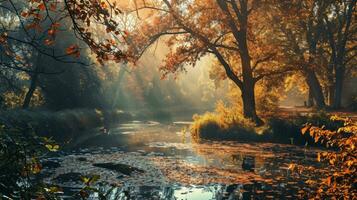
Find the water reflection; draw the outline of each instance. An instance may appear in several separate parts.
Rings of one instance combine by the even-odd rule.
[[[186,131],[189,123],[183,122],[167,124],[161,124],[157,122],[142,122],[136,121],[131,123],[121,125],[112,129],[110,135],[99,135],[80,142],[71,152],[62,152],[57,160],[56,168],[50,168],[46,169],[48,175],[46,179],[47,183],[54,183],[66,188],[78,189],[82,186],[72,180],[68,183],[61,182],[56,178],[64,174],[100,174],[102,185],[98,186],[104,192],[110,191],[110,199],[190,199],[194,200],[215,199],[266,199],[273,198],[294,199],[305,186],[304,182],[308,176],[303,175],[298,179],[291,177],[287,167],[292,161],[305,165],[317,165],[313,160],[316,155],[315,149],[306,149],[294,146],[263,143],[254,143],[250,144],[231,142],[217,142],[191,143],[189,135]],[[143,171],[143,173],[135,173],[129,176],[115,171],[96,167],[100,163],[108,163],[108,162],[135,167]],[[114,183],[123,186],[114,188],[109,187]],[[93,193],[91,198],[96,199],[98,194]]]
[[[107,191],[111,191],[107,199],[124,200],[129,200],[127,199],[136,200],[216,200],[231,199],[229,200],[238,199],[244,199],[243,193],[241,193],[242,187],[241,185],[231,185],[227,186],[221,185],[197,186],[192,186],[188,187],[176,185],[167,187],[151,186],[131,187],[115,188],[115,189],[102,187],[100,192],[106,193]],[[96,199],[99,197],[98,193],[94,193],[90,195],[92,199]]]

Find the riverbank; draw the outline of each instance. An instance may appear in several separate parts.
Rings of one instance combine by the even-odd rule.
[[[274,117],[269,117],[265,119],[265,125],[262,127],[256,127],[247,120],[241,119],[228,120],[219,118],[214,115],[209,113],[202,116],[196,116],[194,119],[194,123],[191,127],[191,134],[194,140],[198,141],[203,140],[215,140],[219,141],[223,140],[243,142],[268,142],[286,144],[322,146],[321,144],[317,144],[311,136],[307,134],[302,134],[301,130],[306,123],[316,126],[325,126],[326,129],[332,130],[336,130],[343,125],[343,122],[335,121],[331,120],[331,115],[323,112],[313,113],[309,113],[295,113],[287,118],[287,115],[283,115]]]
[[[80,109],[56,111],[40,110],[27,110],[17,109],[19,110],[0,111],[0,124],[15,129],[19,128],[24,129],[28,128],[35,132],[38,136],[51,138],[57,142],[61,143],[65,143],[73,139],[81,137],[86,134],[91,130],[105,126],[109,126],[115,124],[125,122],[132,120],[132,114],[118,110],[110,111],[105,111],[94,109]]]

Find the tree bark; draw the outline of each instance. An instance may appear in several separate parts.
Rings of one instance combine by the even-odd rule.
[[[330,85],[329,87],[328,85],[328,105],[332,107],[334,105],[335,89],[334,85]]]
[[[32,97],[35,91],[37,86],[38,74],[38,73],[34,72],[36,73],[34,73],[29,77],[31,77],[31,81],[30,86],[28,92],[27,92],[23,103],[22,108],[25,109],[29,108]]]
[[[314,105],[314,98],[313,93],[311,88],[309,87],[308,97],[307,106],[308,107],[313,107]]]
[[[254,85],[244,84],[242,92],[243,110],[243,114],[245,118],[250,119],[257,125],[259,126],[263,124],[263,122],[258,116],[256,112],[255,94],[254,89]]]
[[[305,71],[306,76],[306,80],[309,87],[310,88],[316,104],[317,108],[323,108],[327,105],[325,103],[323,91],[318,79],[314,71],[309,69]]]
[[[247,45],[247,41],[245,35],[241,35],[244,37],[241,37],[241,41],[239,42],[241,51],[240,52],[241,61],[242,65],[243,85],[242,89],[241,87],[243,106],[243,111],[244,117],[252,120],[257,124],[255,125],[259,126],[263,125],[263,121],[259,118],[256,112],[255,91],[255,85],[256,83],[253,77],[253,73],[252,71],[250,58],[249,54],[249,50]]]
[[[344,76],[345,72],[344,67],[340,67],[336,69],[335,82],[335,88],[334,101],[333,108],[337,109],[341,108],[342,104],[342,94],[343,88]]]
[[[38,55],[37,57],[36,66],[34,70],[34,72],[29,74],[30,76],[30,84],[29,89],[26,94],[22,107],[24,109],[25,109],[29,108],[31,101],[32,98],[35,91],[36,90],[39,76],[39,73],[41,69],[41,55]]]
[[[232,6],[236,16],[237,15],[240,26],[238,28],[232,15],[229,9],[226,1],[216,0],[221,9],[225,12],[228,19],[228,25],[230,26],[233,35],[239,47],[239,53],[241,61],[243,81],[237,81],[238,77],[234,74],[230,73],[227,73],[228,77],[239,87],[242,93],[243,109],[243,113],[244,117],[251,120],[256,123],[257,127],[263,124],[263,122],[258,116],[256,112],[255,92],[254,90],[256,82],[253,76],[253,74],[247,41],[248,25],[248,17],[249,13],[248,8],[248,1],[239,1],[240,5],[239,9],[235,1],[232,2]],[[225,62],[222,64],[226,64]]]

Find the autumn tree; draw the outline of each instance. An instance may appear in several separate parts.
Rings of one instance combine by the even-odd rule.
[[[320,66],[317,64],[318,52],[318,44],[321,39],[323,30],[321,24],[322,16],[321,18],[322,6],[318,7],[315,11],[315,1],[294,1],[290,2],[282,1],[276,1],[274,5],[272,5],[273,9],[276,13],[272,18],[272,25],[277,32],[276,37],[278,41],[281,45],[284,51],[285,57],[283,61],[293,66],[304,75],[307,84],[309,88],[309,92],[312,96],[316,103],[317,107],[322,108],[326,106],[322,86],[318,78],[317,71]]]
[[[161,38],[165,38],[170,49],[162,67],[160,68],[165,75],[185,71],[186,66],[194,66],[199,59],[211,53],[217,59],[228,78],[240,89],[243,106],[243,113],[244,117],[251,119],[257,124],[262,124],[262,120],[258,116],[256,112],[256,104],[255,89],[256,83],[264,78],[285,72],[290,70],[277,63],[275,59],[278,55],[278,49],[269,45],[266,40],[270,33],[264,25],[262,25],[265,19],[264,4],[256,1],[240,0],[239,1],[213,0],[177,1],[146,1],[143,3],[136,2],[135,7],[135,11],[139,18],[143,19],[141,26],[134,33],[133,38],[136,38],[136,43],[142,44],[142,51]]]
[[[354,32],[356,32],[356,28],[352,21],[352,15],[356,1],[330,1],[316,0],[294,1],[284,1],[276,0],[270,7],[275,14],[271,16],[272,20],[272,28],[276,30],[275,38],[282,47],[285,57],[282,61],[292,66],[304,76],[310,92],[309,93],[314,100],[318,108],[324,108],[328,104],[336,108],[341,107],[342,86],[346,72],[353,69],[346,70],[345,66],[353,66],[353,49],[355,49],[353,42]]]
[[[45,67],[40,67],[36,57],[48,58],[47,57],[65,64],[72,63],[77,63],[83,65],[88,65],[91,63],[81,63],[78,59],[83,52],[88,50],[96,56],[97,60],[101,63],[108,60],[112,60],[118,62],[127,58],[123,51],[125,47],[123,36],[124,32],[121,29],[118,22],[113,19],[122,13],[117,7],[115,3],[93,0],[95,1],[84,1],[68,0],[61,2],[56,1],[28,0],[6,0],[1,3],[0,11],[1,15],[0,40],[0,67],[12,74],[19,72],[24,72],[28,74],[31,79],[29,89],[23,104],[24,108],[28,107],[33,92],[36,86],[39,74],[51,74],[62,73],[58,70],[50,71],[44,71]],[[59,49],[56,43],[61,42],[61,35],[70,30],[79,41]],[[95,29],[100,29],[105,30],[105,34],[97,35]],[[116,44],[112,43],[115,38]],[[2,76],[5,80],[7,77]]]
[[[356,51],[357,47],[356,42],[356,38],[357,28],[355,11],[356,7],[356,0],[341,0],[337,1],[331,1],[327,10],[323,16],[325,42],[329,45],[326,48],[325,52],[327,52],[328,64],[326,68],[328,72],[328,79],[329,83],[328,92],[329,102],[332,107],[337,108],[341,107],[342,94],[344,82],[351,72],[356,70]]]

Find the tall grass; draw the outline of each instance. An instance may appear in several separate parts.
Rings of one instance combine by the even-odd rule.
[[[288,119],[277,116],[271,118],[265,119],[266,123],[264,127],[257,128],[252,122],[242,117],[233,110],[227,108],[222,105],[219,105],[214,113],[207,113],[203,115],[195,115],[193,124],[191,127],[191,134],[193,139],[198,142],[205,140],[230,140],[244,142],[271,142],[287,144],[306,145],[320,145],[315,143],[313,138],[309,135],[305,135],[301,134],[301,128],[307,123],[317,126],[323,126],[328,129],[332,130],[336,130],[343,125],[338,122],[330,120],[330,116],[322,112],[305,116],[295,116]]]
[[[254,123],[249,120],[245,119],[234,109],[227,108],[222,102],[219,102],[216,107],[216,111],[213,113],[206,113],[203,115],[194,115],[193,120],[195,121],[191,127],[191,131],[192,137],[195,141],[199,141],[203,139],[224,140],[254,140],[257,134],[255,133]]]

